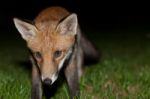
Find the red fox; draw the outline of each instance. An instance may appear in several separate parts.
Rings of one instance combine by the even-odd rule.
[[[32,72],[32,91],[31,95],[32,99],[41,99],[42,97],[42,84],[51,85],[55,82],[58,77],[60,70],[63,69],[66,80],[69,90],[71,99],[74,97],[79,95],[79,84],[80,76],[82,75],[83,63],[84,59],[99,60],[99,53],[95,47],[81,32],[78,23],[77,14],[68,12],[65,8],[59,7],[49,7],[44,10],[40,13],[38,15],[34,20],[33,22],[29,22],[18,19],[19,18],[14,18],[13,20],[16,27],[19,32],[24,40],[26,41],[27,45],[31,52]]]

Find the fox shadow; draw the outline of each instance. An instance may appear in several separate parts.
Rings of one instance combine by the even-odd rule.
[[[61,72],[63,71],[61,71],[58,78],[53,84],[49,86],[50,85],[46,85],[42,84],[42,88],[43,92],[42,90],[43,94],[43,97],[45,97],[45,99],[49,99],[54,96],[55,96],[55,95],[57,92],[58,88],[60,88],[63,84],[65,82],[65,78],[63,73]],[[31,73],[29,75],[31,80],[32,63],[31,65],[31,63],[28,59],[27,61],[18,61],[16,62],[17,66],[20,66],[26,70],[24,71]]]
[[[62,75],[60,75],[57,80],[57,81],[54,82],[53,85],[49,86],[47,85],[43,85],[43,97],[44,95],[45,99],[49,99],[54,96],[55,96],[55,95],[57,92],[58,88],[59,88],[64,84],[61,82],[64,82],[64,79],[61,78]]]

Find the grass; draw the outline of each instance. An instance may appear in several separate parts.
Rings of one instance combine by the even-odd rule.
[[[83,75],[80,82],[80,90],[81,94],[78,99],[150,99],[150,93],[149,95],[150,89],[150,39],[147,35],[148,31],[141,29],[124,29],[126,30],[120,29],[111,29],[113,30],[95,31],[99,33],[90,34],[90,37],[101,50],[102,52],[102,57],[101,61],[97,64],[86,67]],[[3,36],[0,43],[1,44],[0,51],[0,90],[0,99],[29,99],[30,97],[31,79],[30,70],[26,68],[23,62],[28,60],[28,52],[24,41],[20,38],[19,34],[15,33],[15,36],[10,36],[8,40]],[[53,99],[69,99],[68,95],[69,96],[66,84],[63,83],[52,98]]]

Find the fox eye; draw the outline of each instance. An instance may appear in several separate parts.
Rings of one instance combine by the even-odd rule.
[[[40,52],[36,52],[34,53],[35,57],[40,59],[41,57],[41,53]]]
[[[62,55],[62,51],[58,50],[56,52],[55,50],[54,57],[56,58],[60,57]]]

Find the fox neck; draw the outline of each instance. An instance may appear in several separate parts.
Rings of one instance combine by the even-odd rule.
[[[70,48],[68,52],[64,58],[64,60],[63,58],[59,65],[60,66],[59,71],[63,68],[63,69],[66,68],[67,65],[69,65],[73,57],[75,52],[75,48],[77,47],[77,42],[75,42],[75,44]]]
[[[73,48],[72,46],[72,48],[70,48],[68,52],[64,58],[63,58],[58,66],[58,70],[60,71],[60,70],[63,66],[67,60],[69,60],[72,55],[73,51],[74,46]]]

